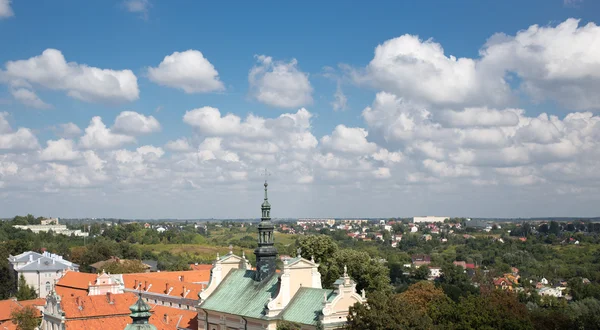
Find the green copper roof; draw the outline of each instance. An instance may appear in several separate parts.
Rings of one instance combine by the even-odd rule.
[[[125,328],[125,330],[154,330],[158,329],[148,321],[152,314],[150,312],[151,308],[142,298],[141,294],[140,294],[137,301],[129,308],[131,311],[130,317],[132,318],[132,324],[128,324]]]
[[[336,296],[333,290],[310,288],[300,288],[283,312],[281,318],[284,320],[297,323],[309,325],[316,325],[324,307],[325,295],[330,302]]]
[[[262,281],[255,281],[255,271],[249,270],[238,269],[231,271],[219,285],[217,289],[200,305],[200,308],[208,310],[254,318],[263,318],[265,307],[270,298],[275,298],[278,288],[278,277],[276,274]]]

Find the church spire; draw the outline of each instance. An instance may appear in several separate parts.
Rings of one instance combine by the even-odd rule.
[[[132,318],[133,322],[125,327],[125,330],[134,330],[138,329],[151,330],[156,330],[157,328],[153,325],[149,323],[149,319],[152,314],[150,313],[151,307],[143,300],[140,291],[137,302],[129,308],[131,312],[130,317]]]
[[[264,200],[261,206],[262,215],[260,223],[258,227],[258,246],[255,250],[256,260],[256,280],[261,281],[266,278],[275,273],[276,259],[277,252],[274,246],[274,227],[271,221],[270,212],[271,206],[268,200],[268,183],[266,178],[269,174],[265,169]]]

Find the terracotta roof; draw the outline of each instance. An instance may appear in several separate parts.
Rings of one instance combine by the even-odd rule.
[[[212,268],[212,264],[190,264],[190,270],[209,270]]]
[[[68,314],[65,312],[67,319],[65,322],[67,330],[91,330],[122,329],[133,321],[129,316],[130,310],[124,306],[128,303],[133,304],[137,299],[134,293],[126,293],[122,294],[112,295],[114,302],[111,306],[104,295],[100,296],[91,296],[92,300],[83,300],[84,308],[80,311],[77,307],[75,312],[71,310]],[[151,314],[150,323],[155,326],[159,330],[176,330],[180,328],[197,329],[197,312],[192,310],[182,310],[165,306],[157,306],[152,307]],[[101,312],[96,315],[88,315],[84,318],[79,318],[78,313],[86,310],[91,311]],[[72,309],[75,298],[70,297],[69,309]],[[93,303],[93,308],[85,305],[86,301]],[[105,313],[113,308],[112,314]],[[74,315],[77,319],[72,319]]]
[[[154,325],[159,329],[175,329],[179,328],[198,329],[197,317],[198,313],[193,310],[181,310],[164,306],[157,306],[152,309],[153,314],[150,319],[150,323]],[[165,313],[167,317],[165,320]]]
[[[136,295],[132,293],[126,293],[122,294],[101,295],[89,296],[62,296],[61,305],[67,319],[95,317],[105,316],[124,315],[128,317],[130,313],[129,307],[137,301]]]
[[[17,328],[16,324],[12,323],[12,321],[10,320],[6,320],[8,321],[0,322],[0,329],[5,330],[17,330]]]
[[[90,319],[86,319],[68,320],[65,322],[66,330],[97,330],[120,329],[124,329],[126,325],[132,322],[132,319],[128,316],[114,316],[110,317],[98,318]]]
[[[168,294],[171,296],[175,296],[184,297],[192,299],[197,299],[199,293],[207,284],[196,284],[187,282],[187,278],[185,278],[185,282],[181,282],[178,278],[170,280],[166,280],[161,278],[148,277],[144,276],[146,274],[123,274],[123,279],[126,289],[134,290],[139,286],[140,289],[147,292],[161,294]]]
[[[40,307],[45,305],[45,299],[37,299],[21,301],[17,301],[13,299],[4,300],[0,301],[0,322],[8,321],[11,322],[11,316],[12,311],[20,309],[26,306]],[[38,312],[38,316],[41,317],[41,313],[37,308]]]
[[[169,281],[182,281],[179,277],[183,277],[183,282],[192,283],[197,283],[208,282],[210,279],[210,271],[213,265],[198,265],[197,267],[204,266],[197,270],[179,271],[166,271],[162,272],[142,273],[125,274],[122,276],[129,276],[133,275],[138,276],[143,276],[149,278],[157,278]]]
[[[97,274],[84,273],[72,271],[67,271],[65,275],[58,280],[55,287],[63,287],[76,289],[81,290],[85,290],[87,293],[88,287],[90,282],[94,283],[97,277]]]

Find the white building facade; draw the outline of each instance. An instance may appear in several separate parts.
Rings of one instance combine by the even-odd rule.
[[[46,252],[42,254],[35,252],[29,251],[15,256],[9,256],[8,260],[13,270],[16,274],[17,282],[22,274],[25,279],[26,283],[34,288],[39,298],[45,298],[54,288],[55,283],[68,271],[78,271],[80,266],[64,259],[61,256]]]

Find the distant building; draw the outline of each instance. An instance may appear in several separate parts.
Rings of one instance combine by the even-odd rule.
[[[443,222],[447,219],[449,219],[449,217],[431,216],[416,216],[418,217],[413,217],[413,223],[428,223]]]
[[[68,271],[78,271],[80,266],[64,259],[61,256],[46,252],[42,254],[33,251],[29,251],[15,256],[9,256],[8,260],[13,270],[16,274],[17,282],[21,275],[23,275],[27,284],[33,287],[40,298],[45,298],[54,288],[55,283],[59,279]],[[15,281],[15,288],[17,284]]]
[[[414,255],[411,257],[412,263],[412,265],[415,267],[419,267],[423,265],[429,265],[431,262],[430,256],[426,255]]]
[[[360,219],[344,219],[339,221],[342,223],[347,224],[356,224],[361,225],[368,224],[368,220]]]
[[[434,279],[439,278],[442,274],[441,268],[439,267],[429,267],[429,279]]]
[[[50,219],[45,219],[41,220],[40,225],[59,225],[59,219],[57,218],[48,218]]]
[[[296,223],[301,226],[304,225],[325,225],[332,226],[336,223],[334,219],[322,218],[304,218],[302,219],[298,219]]]
[[[35,233],[44,232],[48,232],[52,231],[53,233],[62,234],[69,236],[73,235],[83,237],[89,236],[89,233],[78,230],[72,230],[68,229],[66,225],[59,225],[59,218],[43,219],[40,225],[14,225],[13,227],[24,230],[30,230]]]

